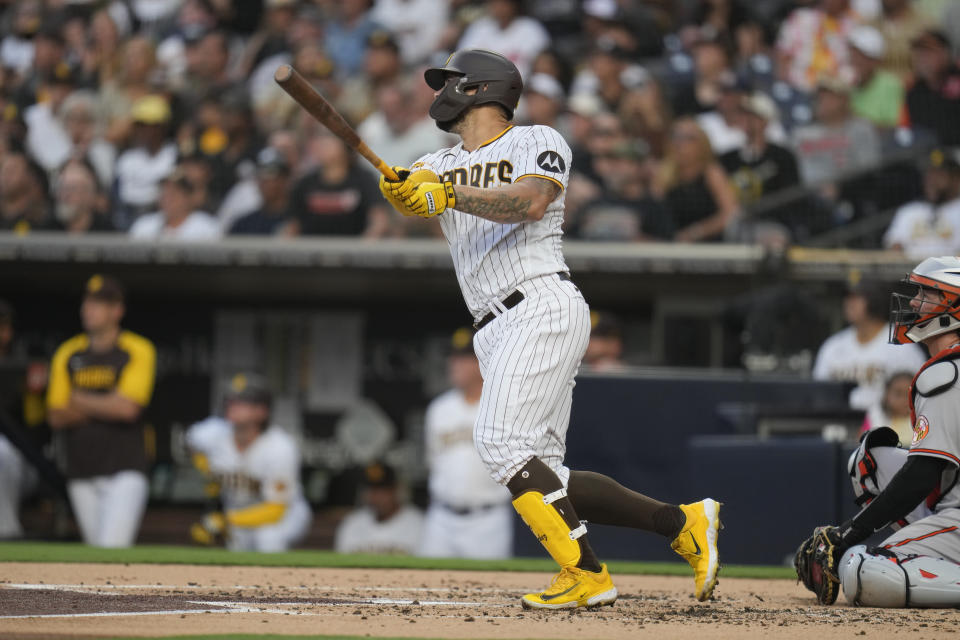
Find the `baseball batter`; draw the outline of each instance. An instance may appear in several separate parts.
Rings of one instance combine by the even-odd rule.
[[[898,449],[898,434],[886,427],[869,432],[850,460],[850,471],[858,504],[867,506],[851,520],[837,527],[821,527],[799,548],[796,563],[798,575],[824,605],[833,603],[841,586],[848,601],[856,605],[884,607],[960,607],[960,488],[957,484],[960,461],[960,293],[960,259],[953,257],[924,259],[907,277],[906,282],[918,287],[914,297],[893,294],[891,317],[891,342],[902,344],[923,343],[933,355],[914,377],[911,392],[911,410],[915,433],[909,450]],[[872,549],[860,543],[889,524],[896,532]]]
[[[511,491],[513,506],[562,570],[546,590],[522,596],[524,607],[554,609],[611,604],[617,599],[617,589],[588,542],[583,520],[652,530],[672,540],[672,545],[695,569],[695,595],[702,600],[709,598],[717,581],[719,504],[710,498],[690,505],[668,505],[634,492],[597,473],[571,472],[563,463],[574,380],[590,334],[589,309],[578,288],[571,281],[561,250],[564,197],[571,159],[570,148],[556,131],[546,126],[519,127],[510,125],[522,88],[521,76],[510,60],[490,51],[473,49],[455,52],[443,67],[427,69],[424,80],[436,93],[429,113],[441,129],[460,135],[461,143],[422,157],[395,182],[380,180],[381,193],[404,215],[437,216],[448,241],[461,291],[478,330],[473,342],[484,381],[473,436],[479,455],[493,478]]]
[[[270,424],[271,392],[263,381],[251,374],[237,374],[231,381],[227,396],[224,418],[213,417],[191,426],[186,435],[187,445],[193,453],[195,464],[219,486],[222,509],[208,514],[191,528],[191,535],[198,544],[213,544],[225,535],[228,549],[250,551],[275,552],[287,550],[307,534],[312,515],[301,488],[298,446],[293,437],[280,427]]]

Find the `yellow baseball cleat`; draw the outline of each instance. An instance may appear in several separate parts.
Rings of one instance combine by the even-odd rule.
[[[687,505],[678,505],[688,519],[680,533],[671,544],[671,548],[686,560],[695,571],[695,595],[700,602],[710,598],[716,585],[720,568],[717,541],[720,527],[719,511],[721,504],[712,499],[708,498],[699,502]]]
[[[521,604],[526,609],[565,609],[581,607],[591,607],[613,604],[619,596],[605,564],[599,573],[587,571],[574,567],[565,567],[553,579],[549,588],[544,592],[527,594],[522,597]]]

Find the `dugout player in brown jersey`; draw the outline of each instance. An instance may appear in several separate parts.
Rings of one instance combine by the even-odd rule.
[[[50,426],[61,434],[65,452],[65,470],[70,500],[86,544],[105,547],[126,547],[134,542],[148,497],[147,462],[142,414],[151,399],[155,375],[156,349],[148,339],[121,328],[120,324],[125,312],[123,287],[116,279],[96,274],[88,280],[80,314],[84,332],[64,342],[55,353],[51,366],[47,400]]]

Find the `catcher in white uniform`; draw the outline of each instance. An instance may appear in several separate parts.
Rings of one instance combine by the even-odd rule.
[[[493,481],[477,453],[473,437],[483,382],[472,344],[473,332],[465,327],[454,332],[448,361],[449,377],[453,388],[436,397],[427,408],[424,427],[429,475],[430,504],[426,516],[420,555],[432,557],[459,557],[493,559],[509,557],[512,553],[512,513],[509,490]]]
[[[231,381],[226,400],[225,419],[213,417],[191,426],[186,435],[187,445],[192,452],[195,465],[209,476],[218,487],[223,508],[209,513],[191,528],[191,537],[200,544],[215,544],[225,537],[227,547],[232,550],[275,552],[287,550],[302,539],[309,530],[312,514],[302,492],[298,446],[293,437],[279,426],[270,425],[271,394],[266,384],[256,376],[238,373]]]
[[[891,309],[891,342],[902,344],[923,343],[932,356],[915,376],[911,390],[911,410],[915,433],[909,450],[898,448],[898,437],[892,429],[881,428],[867,433],[848,464],[858,503],[866,507],[851,520],[837,527],[820,527],[799,547],[795,562],[798,576],[823,604],[833,604],[841,587],[850,604],[881,607],[960,607],[960,488],[957,483],[960,460],[960,296],[960,260],[956,256],[924,259],[907,277],[905,282],[918,288],[913,297],[893,293]],[[889,525],[895,532],[876,547],[868,548],[860,542]]]
[[[481,458],[494,480],[510,489],[514,507],[562,570],[546,590],[522,596],[524,607],[555,609],[612,604],[618,592],[589,544],[582,520],[638,528],[663,534],[695,570],[695,595],[702,600],[709,598],[717,581],[719,504],[710,498],[690,505],[669,505],[640,495],[597,473],[570,471],[563,463],[574,380],[590,334],[589,307],[572,281],[561,250],[564,197],[571,159],[570,147],[556,131],[546,126],[517,127],[509,123],[522,90],[521,76],[512,62],[494,52],[472,49],[455,52],[443,67],[427,69],[424,80],[437,93],[429,113],[441,129],[458,134],[463,141],[455,146],[424,156],[408,170],[400,168],[401,181],[380,181],[381,192],[403,215],[438,217],[450,249],[461,290],[478,330],[473,342],[484,380],[473,437]]]

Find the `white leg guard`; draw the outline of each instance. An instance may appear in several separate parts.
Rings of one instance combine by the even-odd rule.
[[[960,565],[944,559],[925,556],[909,556],[901,558],[895,554],[881,550],[879,554],[869,553],[864,545],[858,545],[848,550],[841,559],[839,569],[844,594],[848,602],[854,605],[887,608],[916,607],[944,608],[960,606]]]

